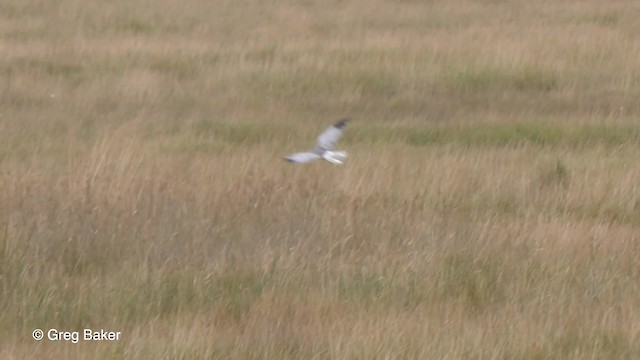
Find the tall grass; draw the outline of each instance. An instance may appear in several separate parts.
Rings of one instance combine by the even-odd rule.
[[[630,0],[604,6],[598,1],[535,2],[322,2],[122,1],[101,2],[28,0],[0,5],[0,278],[0,358],[341,359],[430,358],[569,359],[636,358],[640,355],[639,229],[640,224],[638,88],[638,6]],[[335,119],[346,114],[354,118],[339,146],[351,154],[345,167],[319,162],[296,168],[279,157],[313,145],[314,137]],[[34,328],[79,331],[86,328],[122,331],[121,341],[73,343],[31,339]]]

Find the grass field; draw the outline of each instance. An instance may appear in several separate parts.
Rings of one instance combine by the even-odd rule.
[[[632,0],[605,2],[597,0],[313,1],[27,0],[0,3],[0,359],[640,359],[640,3]],[[353,118],[339,147],[351,153],[343,167],[323,162],[293,167],[280,157],[312,146],[317,134],[343,115]],[[123,332],[119,341],[34,341],[31,334],[35,328],[78,332],[85,328]]]

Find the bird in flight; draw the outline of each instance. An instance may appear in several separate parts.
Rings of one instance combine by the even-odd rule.
[[[305,152],[295,153],[284,158],[286,160],[293,163],[307,163],[322,158],[334,164],[342,165],[348,156],[346,151],[334,151],[333,149],[338,141],[341,137],[349,119],[343,118],[334,124],[318,136],[315,149]]]

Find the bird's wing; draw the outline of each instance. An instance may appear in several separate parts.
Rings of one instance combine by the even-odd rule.
[[[299,152],[301,153],[296,153],[284,158],[286,160],[293,163],[305,163],[313,161],[321,158],[321,156],[315,153],[309,152]]]
[[[348,119],[341,119],[318,136],[317,140],[316,149],[320,151],[320,152],[333,149],[338,141],[341,137],[346,126]]]

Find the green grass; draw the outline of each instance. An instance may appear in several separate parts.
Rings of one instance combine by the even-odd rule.
[[[640,137],[640,129],[637,125],[623,124],[615,125],[595,124],[573,125],[569,127],[544,121],[538,122],[515,122],[508,124],[479,124],[429,125],[418,127],[395,127],[390,129],[379,126],[373,127],[362,127],[354,130],[351,137],[355,143],[377,144],[384,143],[401,143],[419,147],[424,146],[454,144],[471,147],[507,147],[527,145],[536,146],[566,148],[580,148],[597,146],[614,147],[625,145],[634,146]]]

